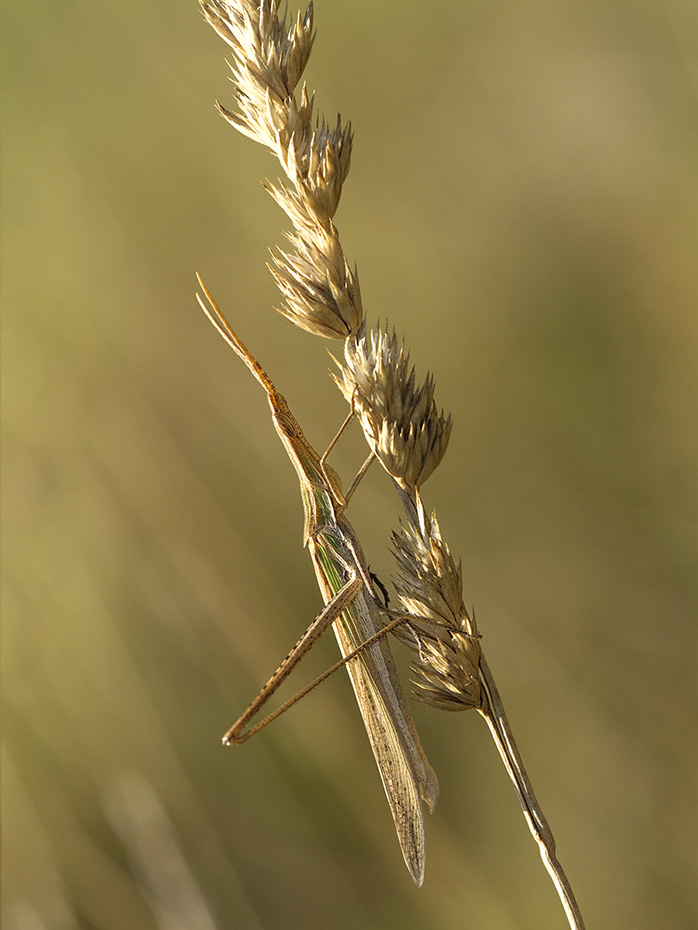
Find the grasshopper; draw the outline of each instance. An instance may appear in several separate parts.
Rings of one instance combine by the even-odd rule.
[[[227,745],[242,743],[259,731],[338,668],[346,666],[388,800],[405,862],[415,883],[421,887],[424,875],[425,851],[422,797],[432,811],[438,795],[438,780],[424,754],[385,634],[407,618],[393,618],[387,625],[374,591],[368,566],[356,534],[345,515],[346,503],[356,484],[356,480],[344,497],[339,477],[325,460],[328,453],[321,457],[308,442],[287,403],[262,367],[239,339],[199,277],[199,283],[209,305],[197,294],[198,302],[222,337],[244,362],[266,392],[274,426],[297,473],[304,510],[304,544],[308,548],[325,606],[236,723],[227,732],[222,741]],[[249,728],[248,723],[331,624],[334,630],[343,658],[322,676],[259,723]]]

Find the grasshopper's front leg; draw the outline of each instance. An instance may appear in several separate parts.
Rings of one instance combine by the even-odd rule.
[[[351,409],[334,438],[333,438],[321,459],[320,464],[327,483],[331,489],[338,505],[340,513],[344,511],[360,482],[377,456],[372,450],[359,470],[346,493],[342,494],[331,479],[332,471],[328,465],[327,460],[331,452],[356,414],[354,406],[357,387],[351,401]]]

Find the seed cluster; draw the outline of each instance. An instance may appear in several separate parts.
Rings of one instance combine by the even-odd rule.
[[[357,415],[369,446],[388,472],[404,490],[417,489],[431,475],[445,454],[452,426],[451,418],[438,413],[434,399],[434,380],[430,374],[420,386],[416,384],[414,368],[409,367],[410,356],[405,350],[404,341],[399,341],[394,331],[390,334],[378,324],[368,337],[363,328],[357,336],[345,341],[346,368],[335,359],[341,373],[333,378]]]
[[[309,58],[314,38],[312,2],[293,22],[279,16],[279,0],[200,0],[205,17],[232,49],[235,55],[231,68],[239,112],[233,112],[218,104],[218,109],[230,124],[247,136],[269,148],[278,157],[289,183],[268,184],[266,188],[290,219],[294,230],[288,235],[293,251],[272,253],[271,271],[285,300],[278,310],[300,328],[327,338],[345,338],[358,332],[364,321],[358,277],[345,258],[332,218],[338,208],[343,184],[349,170],[353,137],[350,124],[343,126],[339,117],[333,130],[322,120],[313,120],[314,95],[309,96],[304,82],[297,100],[295,92]]]
[[[393,533],[393,547],[398,565],[398,575],[393,578],[401,606],[412,619],[410,623],[396,629],[395,635],[413,650],[416,658],[413,668],[416,677],[413,683],[417,697],[424,702],[445,710],[459,710],[481,707],[483,696],[479,674],[480,652],[479,634],[463,603],[461,566],[455,564],[448,547],[442,539],[435,513],[429,519],[425,514],[421,500],[417,498],[418,520],[402,527],[400,534]]]

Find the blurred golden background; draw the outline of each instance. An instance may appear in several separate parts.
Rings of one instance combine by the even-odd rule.
[[[414,707],[423,742],[441,780],[441,800],[428,825],[427,877],[421,891],[410,882],[346,676],[337,676],[249,745],[223,750],[219,739],[319,608],[320,599],[301,537],[301,508],[294,474],[272,429],[263,393],[209,325],[194,300],[196,270],[288,399],[314,446],[326,446],[346,412],[327,376],[329,344],[295,329],[270,308],[279,300],[264,263],[268,246],[283,245],[286,222],[259,182],[279,175],[272,157],[234,132],[214,111],[213,99],[232,105],[223,45],[190,2],[66,2],[5,4],[3,255],[4,364],[3,927],[7,930],[435,929],[558,930],[565,920],[482,719]],[[474,604],[488,658],[590,930],[692,930],[698,922],[698,669],[696,483],[698,460],[698,14],[689,0],[587,3],[321,2],[316,9],[317,40],[307,75],[323,114],[351,119],[356,133],[353,165],[337,220],[350,261],[357,261],[369,323],[386,316],[406,337],[419,372],[435,371],[438,400],[456,419],[449,454],[423,491],[464,571],[466,602]],[[350,507],[372,566],[386,581],[392,569],[385,541],[400,512],[388,481],[375,466]],[[332,456],[347,485],[365,452],[356,428]],[[296,676],[298,687],[336,658],[329,638]]]

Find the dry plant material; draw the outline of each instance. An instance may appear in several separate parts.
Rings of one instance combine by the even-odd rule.
[[[238,108],[235,113],[217,104],[221,113],[234,128],[270,149],[277,157],[288,179],[266,187],[292,223],[289,252],[273,253],[270,267],[285,301],[278,310],[301,329],[327,338],[344,339],[344,360],[333,377],[350,406],[348,420],[357,417],[371,452],[360,475],[376,457],[393,480],[406,514],[401,530],[392,537],[397,573],[393,580],[400,605],[395,611],[377,599],[359,542],[343,514],[357,480],[343,497],[338,476],[308,443],[273,383],[239,340],[202,284],[209,306],[202,305],[222,335],[248,365],[267,392],[275,426],[298,473],[306,511],[306,536],[326,606],[224,740],[239,743],[260,729],[341,666],[348,668],[388,796],[406,861],[414,880],[421,885],[424,863],[422,814],[416,791],[434,807],[438,786],[419,742],[387,649],[386,634],[391,632],[412,651],[415,695],[424,703],[446,710],[476,709],[485,719],[515,788],[525,816],[565,910],[570,927],[581,930],[584,924],[569,883],[556,857],[554,840],[528,779],[482,647],[481,635],[463,603],[461,571],[443,540],[435,513],[427,516],[419,489],[443,460],[453,423],[435,405],[433,376],[418,384],[402,339],[379,326],[367,332],[356,269],[349,267],[333,220],[349,168],[353,136],[339,118],[332,130],[323,118],[313,119],[314,99],[304,84],[295,95],[314,42],[312,4],[294,19],[279,14],[279,0],[199,0],[206,19],[233,50],[232,74]],[[329,625],[334,625],[344,659],[255,727],[246,725]],[[389,733],[375,734],[375,718],[390,717]],[[391,772],[396,759],[404,783],[397,791]],[[376,662],[391,669],[384,679],[376,671]]]
[[[222,0],[200,0],[205,17],[236,55],[231,66],[239,110],[236,114],[217,104],[219,111],[237,130],[269,148],[277,156],[292,186],[282,182],[266,187],[291,221],[295,230],[288,237],[294,252],[273,254],[271,270],[286,301],[277,309],[295,324],[312,333],[329,338],[344,338],[359,331],[364,319],[358,278],[348,265],[332,221],[341,197],[342,186],[349,169],[352,144],[351,126],[342,127],[340,119],[331,131],[324,121],[313,120],[314,101],[303,84],[298,102],[294,94],[310,55],[314,37],[312,4],[291,23],[279,16],[277,0],[226,2]]]
[[[429,374],[421,386],[416,386],[414,369],[409,366],[410,357],[394,332],[389,334],[377,325],[368,338],[364,326],[357,336],[348,338],[345,344],[346,368],[334,359],[341,373],[333,378],[358,417],[371,450],[402,489],[417,488],[431,475],[445,454],[452,427],[451,417],[438,413],[434,400],[434,380]]]

